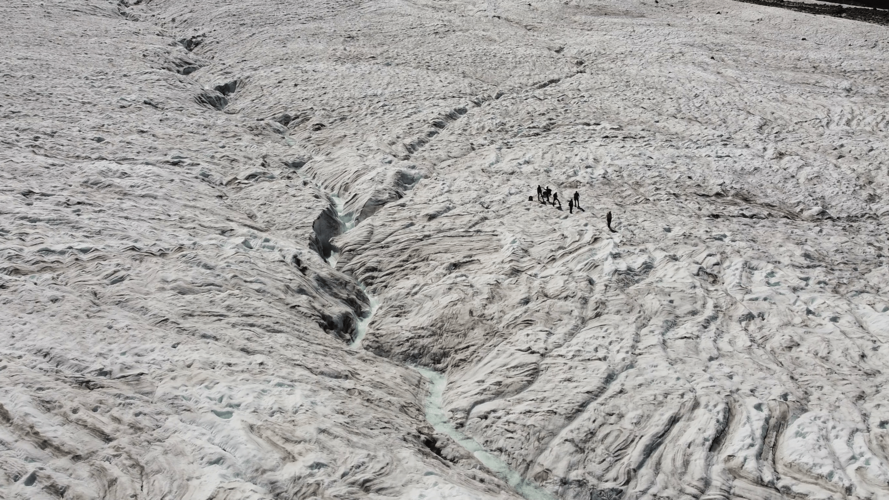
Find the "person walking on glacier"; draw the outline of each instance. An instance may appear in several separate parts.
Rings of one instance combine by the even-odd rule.
[[[538,185],[537,188],[537,197],[538,201],[542,203],[542,195],[543,191],[540,185]]]
[[[559,201],[557,193],[553,193],[553,198],[552,205],[555,206],[557,202],[558,204],[558,209],[561,210],[562,210],[561,202]]]
[[[574,194],[573,193],[574,206],[580,209],[579,200],[579,194],[576,190]]]
[[[569,209],[569,213],[573,214],[574,203],[572,199],[570,198],[569,197],[568,203]]]

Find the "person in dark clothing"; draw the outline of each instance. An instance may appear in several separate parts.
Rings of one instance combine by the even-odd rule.
[[[538,185],[537,188],[537,195],[538,201],[542,202],[542,195],[543,191],[540,185]]]
[[[544,202],[549,203],[550,199],[551,191],[549,187],[546,187],[543,192],[543,198]]]
[[[611,211],[609,211],[606,216],[606,221],[608,228],[611,232],[617,232],[611,226],[612,219],[612,215]]]
[[[575,205],[578,209],[580,208],[579,203],[579,194],[576,190],[573,196],[574,202],[574,207]]]
[[[561,202],[559,201],[557,193],[553,193],[553,200],[552,205],[555,206],[557,202],[558,204],[558,209],[561,210],[562,210]]]
[[[572,199],[569,198],[568,204],[569,206],[569,213],[573,214],[574,203]]]

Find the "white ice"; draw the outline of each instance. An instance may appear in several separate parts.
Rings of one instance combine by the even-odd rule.
[[[886,232],[889,180],[889,34],[884,26],[724,0],[385,0],[294,2],[263,0],[7,0],[0,8],[0,498],[518,498],[524,480],[563,499],[889,499],[889,275]],[[528,200],[539,183],[560,193],[563,211]],[[412,365],[439,372],[431,408],[426,380]],[[576,190],[584,211],[568,213],[566,200]],[[603,224],[610,210],[617,233]]]

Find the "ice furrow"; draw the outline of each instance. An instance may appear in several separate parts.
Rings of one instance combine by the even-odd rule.
[[[457,430],[447,417],[447,413],[443,406],[443,395],[447,384],[447,380],[444,375],[425,368],[417,367],[415,369],[425,377],[429,385],[429,391],[425,408],[427,421],[438,431],[448,436],[469,452],[490,470],[503,479],[523,497],[529,500],[553,500],[555,497],[532,482],[525,479],[494,454],[486,450],[473,439]]]

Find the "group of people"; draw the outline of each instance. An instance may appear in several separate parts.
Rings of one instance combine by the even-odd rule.
[[[540,203],[546,204],[550,204],[557,207],[560,210],[562,210],[562,206],[557,193],[553,192],[548,186],[544,189],[539,184],[537,187],[537,198]],[[575,191],[572,198],[568,199],[569,212],[573,214],[575,208],[579,210],[584,211],[579,204],[579,193]]]
[[[562,206],[557,193],[553,192],[549,187],[543,188],[539,185],[537,187],[537,199],[540,203],[555,206],[560,210],[562,210]],[[581,211],[585,211],[579,204],[579,193],[575,191],[572,198],[569,198],[568,202],[569,212],[573,214],[575,208]],[[612,217],[611,211],[609,211],[606,216],[606,225],[611,232],[618,232],[611,227]],[[533,196],[529,197],[529,201],[533,201]]]

